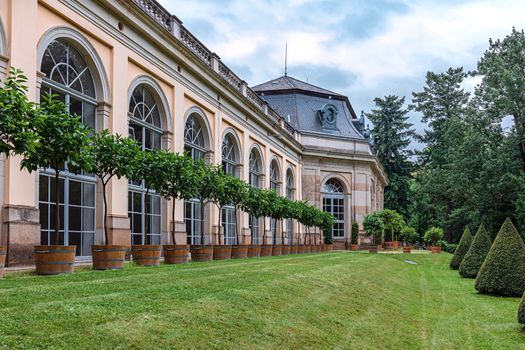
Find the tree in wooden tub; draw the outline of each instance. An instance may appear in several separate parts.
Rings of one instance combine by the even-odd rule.
[[[65,237],[60,235],[60,174],[67,171],[77,173],[91,168],[91,158],[88,151],[89,145],[88,135],[92,132],[82,122],[80,117],[68,113],[65,104],[57,99],[57,95],[44,94],[38,112],[40,116],[33,126],[39,137],[38,146],[32,149],[28,149],[24,152],[21,166],[31,172],[43,168],[51,169],[54,173],[54,196],[55,200],[54,213],[54,234],[50,238],[49,245],[39,245],[34,247],[36,270],[38,274],[50,275],[73,272],[77,246],[73,245],[63,245]]]
[[[129,138],[117,134],[113,135],[106,130],[99,133],[93,134],[90,138],[89,154],[92,159],[90,172],[97,176],[102,185],[104,216],[104,244],[91,245],[92,254],[93,268],[97,270],[122,269],[124,265],[128,245],[117,245],[114,237],[109,238],[108,223],[107,187],[111,180],[115,177],[119,179],[123,177],[129,178],[139,154],[141,151],[137,142]]]

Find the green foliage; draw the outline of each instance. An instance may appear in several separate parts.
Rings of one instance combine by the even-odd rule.
[[[377,212],[376,215],[384,222],[385,241],[392,241],[397,240],[403,228],[406,224],[401,214],[393,210],[387,209]]]
[[[100,179],[103,189],[104,223],[104,230],[105,242],[109,242],[107,223],[107,194],[106,190],[108,182],[115,176],[120,179],[122,177],[131,177],[133,168],[133,160],[137,159],[140,149],[136,141],[129,138],[116,135],[109,134],[108,130],[105,130],[100,133],[96,133],[91,136],[89,146],[87,147],[88,155],[91,159],[89,172],[94,174]]]
[[[419,238],[419,237],[415,229],[409,226],[405,226],[401,231],[400,236],[400,240],[405,243],[408,244],[413,244],[417,242]]]
[[[428,244],[435,246],[437,245],[439,241],[443,238],[443,230],[440,228],[436,227],[432,227],[424,233],[424,241]]]
[[[459,244],[449,243],[444,240],[440,240],[438,243],[438,244],[441,248],[444,251],[451,254],[454,254]]]
[[[0,154],[4,154],[8,156],[13,153],[18,154],[22,154],[26,152],[34,152],[38,145],[38,135],[35,129],[41,122],[39,114],[36,105],[28,100],[27,95],[27,78],[21,70],[11,67],[8,78],[0,89]]]
[[[480,225],[476,234],[472,239],[471,245],[469,249],[465,255],[459,267],[459,273],[462,277],[467,278],[476,278],[477,275],[487,255],[491,248],[491,242],[489,236],[486,231],[483,225]]]
[[[475,287],[479,293],[506,296],[522,296],[525,289],[525,244],[512,223],[510,219],[506,219],[497,235],[487,256],[480,269],[475,282]]]
[[[467,253],[471,245],[472,241],[472,236],[468,227],[466,227],[464,231],[460,241],[455,251],[450,263],[450,269],[458,270],[461,263],[464,257]]]
[[[372,214],[365,216],[363,223],[364,228],[367,236],[373,238],[375,244],[378,245],[382,243],[383,234],[385,229],[385,225],[383,221],[377,212]]]
[[[352,224],[351,233],[351,244],[356,245],[358,244],[359,234],[359,225],[357,222],[353,222]]]
[[[408,159],[409,154],[406,149],[410,143],[411,137],[414,133],[412,129],[412,124],[408,123],[408,109],[402,108],[405,102],[405,98],[392,95],[388,95],[383,98],[374,98],[376,108],[366,115],[374,125],[371,133],[378,159],[388,175],[389,183],[385,189],[384,198],[384,207],[399,210],[405,217],[408,213],[408,193],[411,167],[411,163]]]
[[[517,315],[518,322],[522,324],[525,324],[525,292],[520,301],[520,302]]]

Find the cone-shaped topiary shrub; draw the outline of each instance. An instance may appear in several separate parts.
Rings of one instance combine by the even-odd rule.
[[[522,296],[525,289],[525,244],[513,225],[511,221],[507,218],[498,233],[487,256],[480,269],[476,280],[475,287],[479,293],[506,296]]]
[[[524,293],[521,300],[517,314],[518,322],[522,324],[525,324],[525,293]]]
[[[468,251],[471,245],[472,241],[472,236],[467,226],[464,231],[464,232],[456,249],[450,263],[450,268],[455,270],[459,269],[459,267],[464,257]]]
[[[459,273],[462,277],[467,278],[476,278],[477,275],[491,247],[491,242],[489,236],[486,231],[483,225],[480,226],[476,234],[472,240],[472,243],[468,251],[465,255],[460,265],[459,269]]]

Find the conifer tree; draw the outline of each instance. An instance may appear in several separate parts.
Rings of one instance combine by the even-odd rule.
[[[477,232],[472,241],[470,248],[464,257],[461,263],[458,271],[461,277],[468,278],[476,278],[477,275],[491,247],[491,243],[490,238],[485,229],[483,223],[479,228]]]
[[[393,95],[389,95],[382,98],[375,98],[374,101],[377,108],[366,114],[374,126],[371,132],[373,142],[376,149],[376,153],[389,178],[389,184],[385,190],[384,198],[385,208],[397,210],[407,218],[408,204],[408,199],[411,164],[408,159],[408,153],[406,149],[410,143],[413,133],[412,124],[407,122],[408,118],[408,109],[403,107],[406,98]]]
[[[450,269],[458,270],[460,265],[468,251],[471,245],[472,241],[472,236],[468,227],[466,227],[458,245],[451,260],[450,265]]]
[[[476,290],[483,294],[487,294],[505,296],[522,296],[525,289],[525,244],[513,225],[511,221],[507,218],[501,228],[488,254],[479,271],[475,285]]]

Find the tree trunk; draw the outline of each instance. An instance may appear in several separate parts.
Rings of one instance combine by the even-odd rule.
[[[148,204],[149,188],[146,188],[145,198],[144,202],[145,210],[144,208],[145,214],[144,222],[145,220],[144,226],[144,230],[143,244],[147,244],[147,240],[148,234],[147,236],[148,228],[148,220],[149,208]]]
[[[173,201],[172,210],[172,227],[171,234],[172,238],[172,242],[175,246],[177,243],[176,244],[175,227],[175,200],[173,196],[172,198],[172,203]]]
[[[218,238],[218,242],[221,246],[221,238],[222,220],[222,207],[218,207],[219,211],[218,220],[218,235],[217,240]],[[224,240],[223,241],[224,243]]]
[[[267,217],[263,217],[263,233],[262,231],[263,237],[263,245],[266,245],[266,241],[268,240],[266,240],[265,227],[265,218]]]
[[[200,216],[201,221],[200,225],[201,229],[200,236],[200,244],[203,245],[204,245],[204,203],[202,200],[200,203],[200,210],[201,218]]]
[[[238,209],[236,204],[235,207],[234,211],[235,221],[235,226],[236,244],[238,245],[240,244],[239,235],[239,225],[237,220],[238,218]]]
[[[284,222],[282,218],[281,217],[280,223],[281,221],[281,244],[284,245]]]
[[[290,230],[291,235],[290,244],[292,247],[293,243],[294,234],[293,227],[293,221],[291,220],[290,219],[292,227]]]
[[[108,214],[108,210],[106,189],[107,183],[102,180],[103,191],[103,195],[104,215],[104,232],[105,244],[108,245],[109,240],[107,222]]]
[[[59,242],[60,220],[60,214],[59,212],[60,204],[59,202],[60,200],[59,195],[60,197],[59,182],[59,176],[60,170],[58,170],[58,166],[56,166],[55,171],[55,244],[59,246]]]

